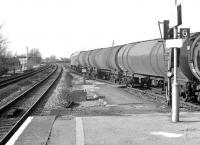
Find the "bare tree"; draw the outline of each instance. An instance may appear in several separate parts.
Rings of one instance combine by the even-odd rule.
[[[7,72],[8,70],[8,68],[6,62],[6,57],[5,59],[6,55],[5,57],[6,53],[7,45],[7,41],[3,36],[1,32],[0,33],[0,75],[1,75]],[[2,25],[0,25],[0,31],[2,29]]]
[[[0,33],[0,57],[5,57],[6,53],[7,46],[8,42],[6,38],[3,37],[2,33]],[[0,31],[2,29],[2,25],[0,25]]]
[[[35,64],[39,64],[41,62],[42,58],[40,51],[36,48],[32,49],[31,49],[28,54],[29,58],[31,62],[31,63]]]
[[[55,55],[51,55],[50,57],[45,58],[45,61],[48,62],[54,62],[58,61],[58,60]]]

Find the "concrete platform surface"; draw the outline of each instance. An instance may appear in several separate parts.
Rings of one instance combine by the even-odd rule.
[[[48,140],[51,130],[53,124],[55,120],[55,116],[44,116],[42,117],[36,116],[34,117],[29,117],[19,129],[13,136],[10,140],[6,145],[12,145],[10,144],[21,145],[45,145]]]
[[[103,116],[83,117],[61,116],[56,118],[50,117],[34,117],[38,119],[33,119],[20,135],[14,144],[19,144],[34,145],[42,144],[53,145],[195,145],[200,144],[200,113],[184,113],[184,112],[180,114],[180,122],[172,124],[170,114],[166,113],[141,114],[121,116]],[[39,120],[43,123],[38,122]],[[40,126],[40,129],[37,127]]]
[[[177,123],[172,123],[170,119],[170,115],[164,114],[133,115],[126,117],[97,117],[83,118],[84,129],[85,139],[85,144],[90,145],[195,145],[200,144],[200,114],[195,114],[194,116],[190,114],[184,114],[184,113],[180,116],[182,117],[181,122]]]

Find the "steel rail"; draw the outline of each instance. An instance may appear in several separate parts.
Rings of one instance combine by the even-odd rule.
[[[30,88],[21,94],[16,97],[14,97],[16,98],[8,102],[4,105],[0,107],[0,114],[1,114],[6,110],[12,105],[16,102],[22,97],[28,95],[31,91],[32,93],[33,89],[37,88],[37,87],[50,77],[50,76],[54,74],[55,71],[56,73],[57,68],[56,66],[56,69],[41,81]]]
[[[5,88],[5,87],[14,83],[18,81],[32,76],[45,70],[51,67],[51,65],[49,65],[36,71],[25,74],[12,78],[7,79],[0,82],[0,89]]]
[[[60,71],[58,76],[56,78],[50,85],[45,92],[41,94],[41,95],[36,101],[25,113],[17,122],[3,138],[1,139],[0,144],[6,144],[12,136],[24,122],[36,107],[39,102],[49,91],[55,83],[59,78],[61,75],[63,71],[63,69],[61,66],[61,71]],[[22,98],[30,93],[36,88],[38,87],[44,82],[48,79],[54,74],[55,74],[58,69],[58,65],[55,70],[40,82],[19,96],[14,100],[10,102],[5,105],[0,109],[0,113],[4,112],[6,110],[21,98]]]
[[[137,88],[133,88],[127,87],[126,89],[122,88],[118,88],[121,89],[126,90],[128,92],[133,94],[134,93],[130,92],[131,90],[139,92],[146,95],[151,98],[155,101],[159,103],[167,104],[167,102],[165,96],[160,94],[156,94],[158,91],[155,93],[152,92],[152,89],[150,93],[150,90],[142,90]],[[199,105],[192,103],[183,101],[185,100],[180,100],[180,107],[184,108],[188,110],[196,111],[200,111],[200,105]],[[116,83],[106,80],[98,79],[96,79],[96,81],[103,82],[114,85],[117,85]],[[82,76],[82,74],[74,71],[72,69],[72,73],[74,73],[78,75]],[[142,98],[147,98],[147,96],[145,97]],[[118,86],[119,85],[121,84],[118,84]]]
[[[129,93],[133,93],[128,91],[130,90],[131,92],[131,90],[139,92],[143,94],[148,95],[148,97],[152,98],[154,101],[161,103],[167,104],[167,103],[166,99],[164,95],[157,94],[149,91],[150,90],[142,90],[135,88],[127,88],[127,90]],[[200,109],[200,105],[199,105],[192,103],[183,101],[185,100],[181,100],[179,101],[181,108],[186,108],[184,109],[195,111],[199,111]],[[147,98],[146,96],[145,98]]]
[[[32,73],[42,69],[50,65],[45,65],[47,66],[43,66],[41,67],[37,70],[25,72],[25,73],[14,76],[9,77],[6,79],[1,80],[0,83],[4,83],[19,77]]]

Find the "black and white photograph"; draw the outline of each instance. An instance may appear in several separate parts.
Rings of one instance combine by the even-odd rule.
[[[196,145],[200,144],[200,23],[198,10],[200,5],[200,0],[0,0],[0,145]]]

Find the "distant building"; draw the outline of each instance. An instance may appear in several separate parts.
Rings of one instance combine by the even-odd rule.
[[[23,56],[18,56],[18,58],[22,67],[22,71],[27,70],[29,68],[29,64],[28,66],[30,58],[29,56],[27,60],[27,57]]]

